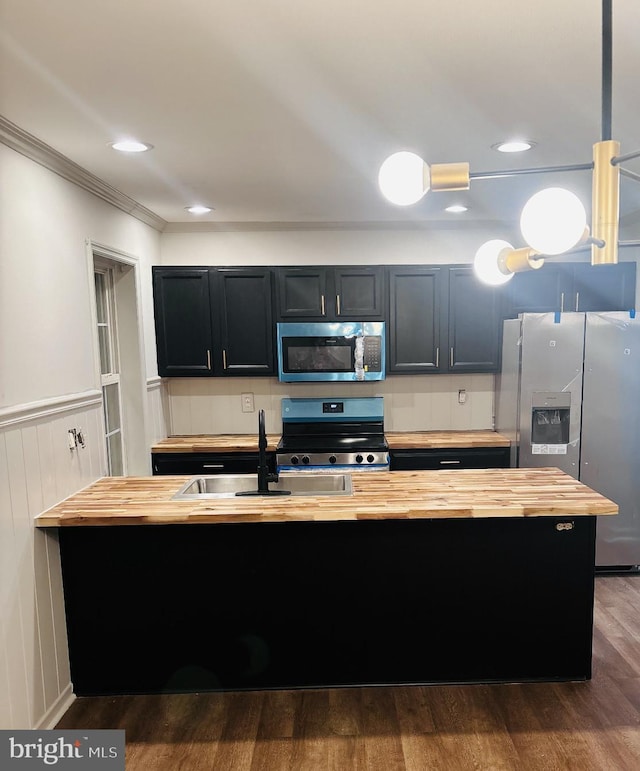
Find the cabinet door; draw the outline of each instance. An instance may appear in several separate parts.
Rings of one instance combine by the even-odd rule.
[[[623,311],[635,308],[636,278],[636,262],[627,262],[611,265],[593,266],[589,263],[574,264],[573,306],[570,310],[589,312]]]
[[[212,339],[208,268],[178,269],[153,268],[154,311],[157,347],[158,371],[160,376],[211,376]]]
[[[437,267],[408,266],[389,268],[390,307],[389,312],[389,363],[388,372],[393,373],[415,373],[438,372],[440,363],[440,304],[442,269]]]
[[[495,468],[509,468],[509,448],[459,448],[461,449],[437,450],[391,450],[390,455],[390,471],[398,471],[444,469]]]
[[[335,294],[335,309],[337,318],[357,320],[364,320],[375,319],[384,320],[385,316],[384,307],[384,271],[382,267],[350,267],[346,268],[337,268],[333,271]]]
[[[258,452],[239,452],[235,453],[152,453],[152,467],[153,475],[212,475],[226,473],[257,473],[258,459]],[[275,452],[267,452],[267,462],[270,470],[275,471]]]
[[[447,355],[448,370],[455,372],[496,372],[499,367],[502,289],[485,285],[477,279],[471,266],[449,268],[448,348]]]
[[[272,275],[270,269],[256,268],[225,269],[211,270],[213,324],[215,345],[214,370],[216,375],[232,376],[274,374],[274,349],[272,307]]]
[[[547,263],[538,269],[515,274],[507,285],[509,302],[506,315],[515,318],[521,313],[543,313],[574,309],[570,304],[570,294],[573,282],[571,271],[567,271],[564,266]]]
[[[283,319],[302,318],[325,320],[327,315],[326,301],[327,297],[326,274],[326,268],[280,268],[278,272],[278,299],[279,317]]]

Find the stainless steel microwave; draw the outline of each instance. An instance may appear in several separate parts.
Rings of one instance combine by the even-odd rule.
[[[316,323],[278,323],[277,328],[278,379],[285,382],[342,381],[370,381],[383,380],[385,376],[385,322],[320,322]]]

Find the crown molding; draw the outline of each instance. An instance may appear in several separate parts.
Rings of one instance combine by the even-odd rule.
[[[475,230],[489,228],[504,228],[510,224],[502,220],[465,220],[445,220],[365,221],[340,221],[336,222],[314,221],[289,221],[269,222],[265,221],[209,222],[168,222],[162,233],[246,232],[304,231],[424,231]]]
[[[4,117],[0,115],[0,142],[103,200],[162,233],[167,224],[165,220],[133,199],[97,177]]]

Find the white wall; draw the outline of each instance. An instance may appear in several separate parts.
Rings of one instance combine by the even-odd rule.
[[[161,240],[161,263],[168,265],[281,265],[356,264],[471,263],[478,247],[490,238],[517,238],[514,234],[498,228],[468,228],[462,224],[447,228],[426,226],[405,229],[333,230],[297,230],[233,232],[163,232]]]
[[[160,235],[155,230],[0,143],[0,728],[50,727],[71,698],[59,554],[55,533],[35,531],[33,520],[37,514],[105,474],[99,382],[94,368],[93,325],[90,307],[91,288],[87,257],[87,239],[134,256],[139,260],[146,358],[142,368],[149,380],[146,409],[148,443],[165,435],[162,414],[162,393],[156,374],[151,293],[151,264],[158,261]],[[67,445],[67,429],[74,427],[85,429],[87,448],[70,451]]]

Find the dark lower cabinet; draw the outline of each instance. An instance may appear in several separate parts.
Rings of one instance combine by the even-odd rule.
[[[257,473],[258,461],[258,452],[237,452],[235,453],[152,453],[152,467],[153,475],[209,475],[227,473]],[[270,469],[275,472],[276,468],[276,452],[267,452],[267,462]]]
[[[465,683],[584,680],[591,676],[595,534],[595,517],[504,517],[476,519],[370,520],[331,522],[240,523],[59,528],[72,684],[77,696],[198,691],[398,684]]]
[[[510,448],[467,448],[440,450],[390,450],[390,471],[428,470],[441,469],[509,468],[510,464]]]

